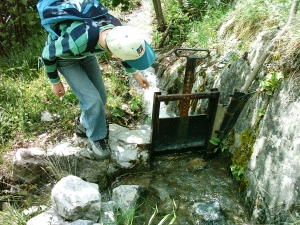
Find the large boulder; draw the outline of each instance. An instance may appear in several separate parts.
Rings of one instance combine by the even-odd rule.
[[[77,177],[71,175],[62,179],[56,184],[52,190],[51,198],[54,210],[61,216],[66,219],[74,221],[74,220],[81,219],[91,220],[95,222],[99,220],[100,216],[101,206],[101,195],[97,184],[87,182]]]

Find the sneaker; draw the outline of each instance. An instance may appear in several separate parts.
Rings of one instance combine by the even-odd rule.
[[[110,158],[110,151],[108,146],[107,141],[106,139],[96,140],[98,141],[91,141],[89,138],[89,148],[93,151],[95,158],[100,159],[106,159]]]
[[[78,118],[76,122],[76,127],[75,131],[77,136],[82,137],[87,137],[86,133],[86,129],[80,122],[80,118]],[[108,139],[109,133],[109,125],[107,122],[107,134],[105,138],[106,139]]]
[[[82,137],[87,137],[86,134],[86,130],[84,126],[80,123],[80,118],[78,118],[76,122],[76,127],[75,131],[77,136]]]

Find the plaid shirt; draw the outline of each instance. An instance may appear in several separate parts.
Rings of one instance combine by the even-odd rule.
[[[70,59],[79,59],[84,57],[93,55],[100,54],[106,51],[97,43],[93,50],[91,51],[88,50],[88,42],[89,38],[85,23],[81,21],[68,21],[64,23],[61,23],[56,31],[61,34],[58,39],[52,34],[48,34],[46,45],[42,52],[42,57],[45,67],[46,72],[49,78],[50,82],[54,84],[59,82],[60,80],[57,69],[57,58]],[[126,72],[133,73],[137,71],[124,62],[122,62]],[[104,30],[111,28],[113,28],[113,25],[108,25],[99,27],[99,33],[95,35],[97,35]]]

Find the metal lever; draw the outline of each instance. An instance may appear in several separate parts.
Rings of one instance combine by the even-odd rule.
[[[178,48],[180,49],[175,49],[175,55],[178,57],[187,57],[187,58],[191,57],[200,59],[204,59],[210,56],[210,51],[206,49],[201,49],[185,48]],[[188,51],[195,52],[206,52],[206,54],[202,56],[199,57],[199,56],[192,55],[180,54],[180,51],[185,51],[190,52]]]
[[[197,59],[204,59],[211,55],[210,54],[209,50],[203,49],[202,49],[180,48],[175,50],[175,55],[179,57],[186,57],[187,59],[185,75],[184,79],[183,94],[190,94],[191,92],[195,77],[194,71],[195,72],[196,63]],[[181,101],[180,110],[180,117],[184,117],[188,116],[188,113],[190,104],[190,100],[188,98],[187,100],[183,100]],[[194,52],[196,51],[201,52],[205,52],[206,54],[202,56],[199,57],[195,55],[191,55],[181,54],[180,51]]]

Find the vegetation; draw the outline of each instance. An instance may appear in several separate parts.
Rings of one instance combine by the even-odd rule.
[[[240,136],[240,147],[234,149],[233,152],[232,160],[232,164],[230,168],[235,179],[239,181],[241,185],[240,188],[241,191],[246,190],[244,189],[248,186],[248,182],[245,176],[245,171],[247,167],[247,165],[253,152],[253,146],[256,139],[256,131],[252,131],[251,129],[246,129]]]
[[[222,153],[226,150],[228,150],[228,141],[226,139],[222,140],[218,139],[220,138],[215,137],[213,138],[210,140],[209,140],[211,144],[212,144],[217,147],[214,148],[214,153],[216,153],[219,149]]]
[[[46,34],[40,25],[35,8],[36,1],[28,1],[12,0],[3,2],[0,9],[2,16],[0,26],[0,75],[0,155],[21,147],[33,146],[38,142],[41,148],[49,146],[73,135],[75,120],[80,114],[77,97],[69,88],[62,99],[56,98],[52,92],[47,78],[44,72],[40,67],[39,55],[43,47]],[[234,5],[234,1],[224,0],[220,1],[188,0],[184,1],[174,0],[162,0],[165,19],[170,28],[167,34],[155,31],[153,40],[156,47],[162,41],[160,52],[166,52],[171,49],[182,46],[187,47],[216,48],[223,51],[225,44],[222,39],[218,38],[217,31],[223,22],[229,21],[223,36],[235,33],[238,40],[237,49],[241,51],[241,55],[249,49],[250,43],[260,30],[269,29],[275,32],[280,24],[286,20],[291,1],[282,0],[266,1],[259,0],[249,1],[240,1]],[[112,122],[126,126],[133,126],[141,114],[142,106],[141,97],[129,86],[129,77],[119,69],[119,63],[107,59],[109,55],[99,56],[99,62],[104,68],[103,76],[108,92],[108,107],[112,114]],[[252,153],[256,134],[247,129],[241,136],[241,148],[234,151],[231,169],[234,177],[242,182],[243,186],[248,185],[244,175],[246,165]],[[8,200],[17,204],[8,204],[5,211],[0,212],[0,224],[7,224],[3,221],[13,221],[9,224],[24,224],[28,217],[21,213],[23,209],[32,205],[37,201],[29,195],[21,201]],[[276,71],[260,82],[262,90],[272,93],[278,88],[282,77],[280,71]],[[112,0],[114,1],[104,0],[103,4],[111,8],[118,6],[122,10],[129,10],[137,6],[140,1]],[[210,142],[216,146],[215,151],[228,149],[228,142],[214,139]],[[41,121],[42,112],[49,112],[52,116],[52,123]],[[289,47],[295,49],[299,44],[299,32],[290,43]],[[131,224],[134,219],[134,210],[125,223],[123,215],[120,224]],[[172,220],[176,217],[175,208],[164,220]],[[44,133],[47,137],[45,143],[39,140]],[[230,61],[238,59],[239,55],[232,55]],[[127,111],[121,106],[125,103],[129,105]],[[17,29],[23,30],[22,37],[18,35]],[[6,168],[8,166],[1,156],[0,159]],[[273,59],[281,59],[279,52]],[[11,18],[4,12],[10,12]],[[260,115],[265,114],[261,108]],[[157,215],[155,210],[153,216]]]
[[[14,49],[23,48],[26,44],[26,39],[35,33],[40,27],[40,21],[38,15],[36,11],[36,6],[37,1],[33,0],[26,1],[18,0],[12,0],[8,1],[0,1],[0,41],[0,56],[7,56],[7,53],[11,51],[13,45]]]
[[[283,78],[284,78],[283,74],[279,72],[280,73],[275,72],[272,74],[268,74],[263,80],[259,80],[260,86],[260,91],[266,91],[267,95],[273,95],[275,91],[279,88],[280,88],[281,83]]]

